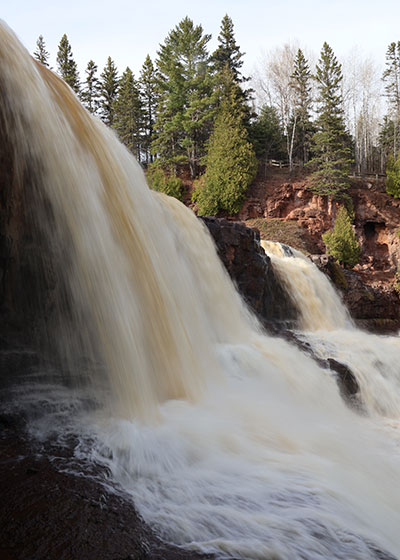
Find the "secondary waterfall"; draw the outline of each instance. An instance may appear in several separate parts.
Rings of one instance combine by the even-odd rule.
[[[295,304],[299,309],[301,317],[301,328],[305,330],[314,330],[325,329],[329,330],[341,328],[351,325],[351,320],[347,311],[329,280],[318,269],[303,253],[280,243],[262,240],[261,245],[272,261],[274,268],[285,285]]]
[[[261,241],[262,246],[271,259],[274,267],[300,312],[300,327],[304,331],[300,337],[311,345],[315,354],[321,358],[333,358],[349,366],[359,383],[361,400],[370,414],[377,414],[394,418],[400,418],[400,369],[399,358],[400,338],[376,336],[365,333],[355,328],[347,311],[329,280],[303,253],[280,243],[268,241]]]
[[[164,539],[199,550],[215,553],[218,558],[299,559],[378,559],[377,548],[400,557],[400,459],[396,442],[397,434],[380,415],[362,416],[349,409],[340,398],[335,380],[306,355],[282,339],[266,336],[240,300],[218,259],[211,239],[192,213],[177,201],[151,193],[139,165],[104,125],[84,111],[70,89],[56,76],[33,60],[4,23],[0,27],[0,78],[3,121],[19,162],[29,162],[29,169],[55,217],[50,227],[38,222],[40,229],[53,237],[72,263],[63,271],[80,323],[64,329],[65,344],[78,333],[103,363],[110,383],[95,412],[83,409],[72,414],[63,402],[46,424],[35,425],[37,430],[73,431],[81,438],[76,453],[107,463],[115,477],[132,496],[142,516]],[[360,374],[379,402],[381,395],[374,392],[384,374],[375,365],[377,354],[384,365],[390,353],[393,367],[385,381],[397,400],[400,356],[399,338],[371,337],[352,329],[343,331],[348,316],[342,310],[338,332],[333,315],[324,327],[332,333],[348,332],[342,355],[359,354]],[[317,333],[313,344],[341,355],[340,340]],[[400,413],[395,405],[385,410],[395,425]],[[350,339],[354,332],[365,342],[360,348]],[[54,391],[54,408],[61,394]],[[364,350],[374,342],[372,355]],[[37,398],[32,389],[26,399]]]

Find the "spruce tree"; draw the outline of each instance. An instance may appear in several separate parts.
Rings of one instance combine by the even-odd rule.
[[[319,194],[340,197],[348,189],[351,157],[350,144],[350,139],[345,127],[341,85],[343,77],[341,67],[329,45],[325,42],[322,49],[320,58],[317,65],[315,78],[319,92],[317,113],[318,117],[316,122],[317,130],[313,137],[313,150],[315,155],[310,164],[315,170],[311,177],[311,188]]]
[[[149,55],[148,54],[142,67],[139,81],[140,93],[143,115],[143,134],[144,136],[142,144],[145,155],[145,160],[147,164],[153,161],[153,156],[151,153],[151,145],[154,139],[154,132],[156,109],[158,99],[157,84],[157,74],[153,64]]]
[[[310,117],[310,111],[312,103],[311,92],[311,80],[312,78],[308,63],[301,49],[299,48],[294,62],[294,70],[291,76],[292,80],[291,84],[294,91],[294,109],[297,119],[297,125],[295,138],[299,154],[304,164],[307,163],[313,129]]]
[[[216,79],[216,87],[218,87],[219,77],[226,67],[232,72],[233,81],[237,84],[238,94],[238,98],[242,104],[243,116],[243,121],[248,131],[250,130],[250,123],[255,114],[252,113],[249,105],[253,92],[250,88],[244,89],[242,85],[250,79],[241,75],[241,69],[243,65],[243,60],[244,53],[240,52],[240,47],[237,45],[234,33],[234,27],[232,19],[226,14],[221,21],[220,33],[218,36],[218,46],[210,58],[211,67]]]
[[[64,34],[59,44],[57,56],[57,63],[58,73],[71,88],[79,95],[80,90],[80,81],[76,63],[73,58],[72,49],[66,34]]]
[[[81,96],[81,100],[90,113],[96,114],[99,108],[100,100],[100,83],[96,75],[98,68],[94,61],[90,60],[88,64],[85,72],[86,74],[86,78]]]
[[[102,119],[108,126],[112,126],[114,122],[114,103],[116,99],[119,85],[118,70],[113,60],[109,56],[106,65],[101,75],[100,86],[100,114]]]
[[[330,230],[321,236],[327,248],[327,252],[331,255],[342,265],[346,267],[353,267],[359,262],[360,248],[351,224],[351,220],[345,207],[341,206],[338,211],[335,223],[333,230]]]
[[[34,57],[45,66],[49,67],[48,59],[49,57],[49,53],[46,49],[44,39],[42,35],[39,35],[38,39],[36,43],[37,47],[36,51],[34,53]]]
[[[221,210],[225,210],[231,214],[237,213],[240,209],[243,202],[246,190],[254,178],[257,170],[257,162],[253,148],[248,139],[247,131],[243,124],[243,111],[233,74],[226,66],[224,73],[224,90],[212,134],[210,138],[206,160],[206,172],[199,182],[193,194],[193,200],[197,205],[199,215],[215,215]]]
[[[205,151],[205,142],[208,137],[213,115],[212,82],[208,62],[207,44],[211,36],[204,34],[201,25],[195,26],[187,16],[171,31],[159,51],[157,63],[159,100],[157,108],[156,131],[157,136],[152,146],[153,153],[157,154],[162,166],[168,170],[171,166],[175,169],[181,164],[189,164],[191,175],[194,179],[198,174],[200,161]]]
[[[227,14],[222,18],[220,33],[218,36],[218,41],[219,43],[211,58],[212,63],[216,72],[220,72],[224,70],[226,66],[231,70],[234,80],[239,83],[240,82],[247,81],[247,78],[243,78],[241,74],[241,68],[243,65],[243,53],[240,52],[240,49],[235,40],[233,23],[231,18]]]
[[[133,76],[131,69],[127,67],[120,80],[118,93],[113,108],[114,112],[113,127],[117,132],[119,137],[122,142],[137,158],[140,162],[141,139],[142,127],[142,110],[139,92],[139,87]]]

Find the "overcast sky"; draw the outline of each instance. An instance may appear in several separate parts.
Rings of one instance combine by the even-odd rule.
[[[148,2],[133,0],[71,0],[64,2],[45,0],[0,0],[0,16],[13,29],[29,51],[33,52],[38,35],[42,34],[51,57],[51,64],[55,67],[55,58],[60,37],[66,32],[70,41],[75,59],[78,64],[82,79],[88,61],[92,58],[101,70],[110,54],[121,73],[128,64],[137,76],[147,53],[154,59],[159,45],[163,42],[169,31],[187,15],[197,24],[202,24],[204,31],[213,35],[210,45],[211,50],[215,48],[221,20],[227,12],[233,20],[237,42],[245,54],[245,73],[250,74],[262,55],[263,51],[297,40],[300,45],[318,53],[324,41],[329,43],[339,58],[349,52],[356,45],[367,56],[371,56],[383,66],[387,45],[391,42],[400,40],[400,0],[275,0],[271,1],[253,0],[198,0],[192,2],[173,0],[168,3],[154,0]]]

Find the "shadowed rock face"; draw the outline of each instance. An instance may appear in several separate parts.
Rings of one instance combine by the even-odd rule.
[[[269,258],[260,245],[260,237],[257,231],[247,227],[243,224],[213,217],[201,218],[212,235],[220,257],[225,267],[242,296],[251,309],[262,321],[295,321],[298,315],[297,309],[293,306],[288,295],[279,282],[274,272]]]

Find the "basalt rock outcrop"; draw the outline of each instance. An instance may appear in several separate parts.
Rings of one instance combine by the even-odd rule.
[[[201,219],[207,227],[213,238],[220,258],[236,286],[248,305],[263,322],[278,321],[294,321],[297,316],[297,312],[284,288],[280,283],[274,272],[269,258],[261,247],[259,233],[255,230],[247,227],[243,224],[213,217],[206,217]]]
[[[364,273],[360,271],[342,269],[329,255],[315,255],[310,257],[316,266],[330,278],[337,289],[341,292],[342,298],[351,315],[360,327],[376,332],[392,332],[400,329],[400,299],[398,294],[391,285],[384,282],[371,283],[370,279],[364,280]]]

